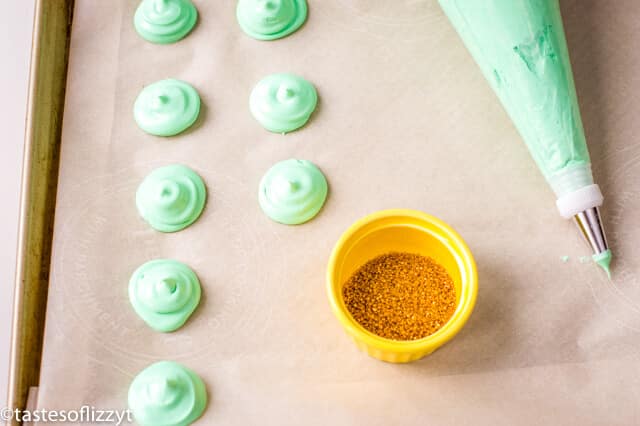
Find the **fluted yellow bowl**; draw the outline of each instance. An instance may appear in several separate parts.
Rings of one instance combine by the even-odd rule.
[[[417,360],[431,353],[454,337],[461,329],[469,318],[475,304],[477,293],[477,272],[475,262],[469,249],[460,236],[448,225],[435,217],[419,211],[404,209],[394,209],[376,212],[357,221],[341,236],[334,248],[329,261],[327,273],[327,287],[329,300],[334,313],[345,330],[352,338],[359,348],[371,356],[380,360],[395,363],[404,363]],[[457,307],[449,321],[435,333],[424,338],[410,341],[397,341],[378,336],[364,329],[349,313],[343,299],[342,289],[344,284],[355,271],[369,260],[389,252],[405,252],[419,254],[430,257],[446,269],[455,283]]]

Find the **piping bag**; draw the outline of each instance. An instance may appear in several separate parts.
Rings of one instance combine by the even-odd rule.
[[[593,259],[610,277],[611,254],[600,217],[599,207],[603,204],[603,196],[598,185],[594,184],[589,156],[579,109],[558,0],[439,0],[441,6],[480,68],[518,130],[538,166],[557,197],[557,208],[563,217],[573,219],[593,251]]]

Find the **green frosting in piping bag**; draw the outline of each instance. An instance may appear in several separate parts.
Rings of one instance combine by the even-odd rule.
[[[164,332],[175,331],[183,325],[197,307],[201,296],[201,290],[200,283],[195,273],[186,265],[178,261],[166,259],[159,259],[150,261],[140,266],[133,274],[129,283],[129,296],[131,304],[138,315],[152,328],[157,331]]]
[[[159,136],[172,136],[180,133],[188,128],[197,120],[200,110],[200,98],[196,90],[186,82],[174,79],[168,79],[156,82],[144,88],[136,99],[134,106],[134,117],[139,127],[147,133]]]
[[[134,16],[134,25],[137,31],[142,37],[148,41],[159,44],[167,44],[175,42],[185,37],[192,29],[196,23],[198,14],[196,9],[190,0],[143,0],[138,7]]]
[[[205,386],[201,378],[194,372],[178,363],[167,361],[162,361],[151,365],[139,373],[131,383],[128,394],[128,405],[137,423],[143,426],[188,426],[201,416],[207,406],[207,394]]]
[[[604,270],[610,280],[611,278],[610,264],[612,259],[612,253],[609,249],[601,253],[593,255],[592,258],[596,264],[597,264]]]
[[[269,169],[260,182],[259,193],[259,202],[262,209],[272,220],[281,223],[291,225],[303,223],[313,218],[320,210],[324,204],[328,191],[327,181],[321,171],[313,163],[303,160],[290,159],[277,163]]]
[[[442,7],[497,95],[522,137],[536,163],[558,198],[557,205],[561,215],[568,218],[588,209],[600,206],[603,198],[598,186],[594,184],[588,151],[580,113],[558,0],[439,0]],[[609,275],[610,250],[601,251],[600,242],[591,246],[596,253],[594,259]],[[597,229],[590,230],[602,241],[606,241],[601,224],[590,220]],[[590,214],[597,216],[597,211]]]
[[[255,39],[264,40],[272,40],[284,37],[296,31],[305,21],[307,17],[307,5],[306,0],[239,0],[237,6],[236,12],[238,21],[244,32]]]
[[[269,75],[261,80],[255,87],[250,96],[250,109],[253,115],[267,130],[278,133],[290,132],[303,126],[315,109],[317,104],[317,93],[313,85],[303,78],[292,74],[281,73]]]
[[[478,64],[522,136],[539,168],[553,187],[553,176],[566,169],[588,165],[590,161],[580,114],[558,1],[554,0],[440,0],[441,5]],[[556,192],[572,191],[594,182],[578,181],[575,187]]]
[[[204,208],[206,197],[206,188],[200,176],[188,167],[181,165],[169,165],[155,170],[148,175],[139,186],[136,195],[136,204],[140,215],[155,229],[162,232],[174,232],[185,228],[197,220]]]

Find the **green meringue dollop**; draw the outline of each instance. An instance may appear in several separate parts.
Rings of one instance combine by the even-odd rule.
[[[155,229],[162,232],[174,232],[185,228],[195,222],[203,211],[206,200],[206,187],[198,174],[186,166],[176,164],[158,168],[150,173],[139,186],[136,195],[136,204],[140,215]]]
[[[307,17],[308,8],[306,0],[239,0],[237,6],[236,15],[240,26],[245,33],[254,38],[260,40],[272,40],[284,37],[294,32],[302,26]]]
[[[139,35],[148,41],[159,44],[169,44],[178,41],[186,36],[194,28],[198,15],[197,10],[190,0],[143,0],[138,7],[134,16],[134,26]]]
[[[200,377],[194,372],[180,364],[170,361],[161,361],[148,366],[137,375],[130,386],[128,394],[128,405],[137,423],[143,426],[188,426],[201,416],[206,407],[208,398],[205,385]]]
[[[259,191],[259,202],[262,209],[271,219],[277,222],[290,225],[299,224],[309,221],[320,211],[327,197],[328,187],[326,179],[321,171],[309,161],[293,159],[289,159],[277,163],[269,169],[260,182]]]
[[[134,105],[134,118],[139,127],[147,133],[158,136],[172,136],[180,133],[187,129],[197,120],[200,110],[200,98],[196,90],[186,82],[175,79],[166,79],[151,84],[144,88],[138,96]]]
[[[171,332],[176,330],[184,324],[198,306],[201,295],[201,287],[197,276],[192,269],[179,261],[167,259],[158,259],[147,262],[139,267],[132,275],[129,284],[129,295],[130,301],[135,311],[152,329],[162,332]]]
[[[309,119],[317,104],[317,93],[315,87],[309,82],[303,78],[292,74],[284,73],[268,75],[257,83],[250,96],[250,109],[253,115],[260,124],[268,130],[277,133],[287,133],[302,127]]]

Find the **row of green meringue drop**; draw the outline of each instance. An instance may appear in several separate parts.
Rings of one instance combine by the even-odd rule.
[[[307,5],[306,0],[239,0],[237,4],[236,13],[239,25],[246,34],[256,39],[263,40],[275,40],[286,36],[294,32],[303,25],[307,17]],[[179,41],[192,31],[198,19],[198,13],[196,8],[190,0],[143,0],[138,7],[134,16],[134,26],[139,35],[149,42],[160,44],[169,44]]]
[[[320,211],[326,200],[328,187],[326,179],[320,170],[312,163],[304,160],[291,159],[277,163],[269,169],[260,182],[258,195],[260,206],[267,216],[276,222],[291,225],[304,223],[311,219]],[[250,96],[250,110],[258,122],[267,130],[278,133],[288,133],[305,125],[316,108],[318,97],[315,87],[302,77],[287,73],[280,73],[267,76],[256,85]],[[262,40],[271,40],[283,37],[295,31],[305,22],[307,15],[307,7],[306,0],[239,0],[237,10],[237,18],[243,30],[252,37]]]
[[[299,76],[288,73],[276,73],[268,76],[259,81],[250,94],[249,103],[251,113],[264,128],[274,133],[286,133],[291,132],[305,125],[316,108],[318,99],[316,89],[310,82]],[[134,104],[134,118],[139,127],[147,133],[158,136],[174,136],[185,131],[197,121],[201,107],[200,95],[189,83],[175,79],[165,79],[146,86],[139,94]]]
[[[175,362],[163,361],[151,365],[139,373],[130,385],[127,403],[139,425],[188,426],[201,416],[207,404],[207,393],[204,383],[196,373]],[[153,329],[162,332],[175,331],[183,325],[195,310],[201,298],[201,287],[197,276],[186,264],[170,259],[157,259],[143,264],[133,274],[129,283],[129,298],[135,312]],[[140,215],[154,228],[163,232],[175,232],[188,226],[200,216],[206,200],[206,189],[202,180],[193,170],[181,165],[171,165],[157,169],[147,176],[138,188],[136,202]],[[183,132],[197,120],[200,110],[200,97],[193,87],[181,80],[167,79],[147,86],[138,97],[134,106],[134,119],[145,132],[160,136],[172,136]],[[134,18],[135,28],[141,36],[151,42],[165,44],[180,40],[190,32],[197,20],[197,10],[189,0],[143,0],[137,10]]]

